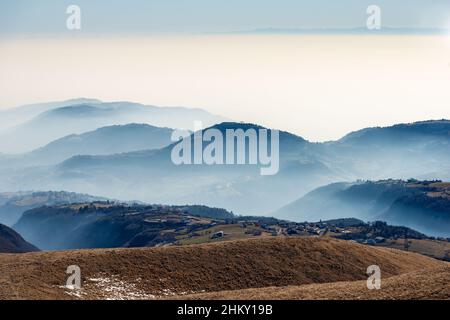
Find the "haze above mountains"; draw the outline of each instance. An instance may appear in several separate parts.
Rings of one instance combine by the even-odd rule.
[[[450,120],[425,121],[382,128],[370,128],[351,133],[339,140],[323,143],[313,143],[289,132],[280,132],[280,170],[276,176],[261,176],[257,165],[215,165],[177,166],[172,163],[170,155],[173,145],[170,139],[172,128],[185,128],[192,129],[194,121],[202,121],[205,127],[211,126],[223,132],[227,129],[261,129],[258,125],[232,122],[199,109],[151,107],[128,102],[104,103],[97,100],[84,99],[58,103],[41,104],[2,111],[1,153],[22,152],[14,155],[0,154],[0,191],[45,190],[62,190],[123,200],[138,200],[150,203],[159,203],[175,205],[198,204],[225,208],[241,214],[259,215],[272,213],[319,187],[336,182],[352,182],[359,179],[370,180],[391,179],[429,179],[450,180]],[[299,211],[288,216],[296,220],[304,220],[305,214]],[[318,221],[324,212],[315,212]],[[347,212],[338,212],[348,217]]]
[[[132,123],[150,124],[154,126],[176,128],[192,129],[194,121],[202,121],[204,126],[208,126],[225,121],[223,117],[213,115],[200,109],[177,107],[157,107],[128,102],[116,102],[106,103],[93,99],[74,99],[69,101],[46,103],[26,106],[0,111],[0,150],[4,153],[21,153],[35,149],[55,140],[68,135],[85,133],[102,127],[114,125],[124,125]]]

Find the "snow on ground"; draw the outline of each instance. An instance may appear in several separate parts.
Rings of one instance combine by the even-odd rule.
[[[61,286],[67,295],[80,299],[92,299],[115,300],[151,300],[156,299],[159,297],[166,297],[184,295],[198,293],[196,292],[176,292],[176,290],[168,288],[153,292],[152,294],[138,288],[138,284],[143,280],[140,277],[131,282],[122,279],[117,275],[108,275],[101,273],[84,281],[81,289],[75,288],[71,286]],[[203,290],[199,292],[205,292]]]
[[[91,286],[103,299],[110,300],[144,300],[155,299],[155,295],[149,294],[142,290],[138,289],[135,283],[131,283],[120,279],[120,277],[115,275],[108,276],[101,274],[93,278],[89,278],[86,286],[86,290],[91,290]],[[139,282],[142,280],[138,278],[135,282]]]

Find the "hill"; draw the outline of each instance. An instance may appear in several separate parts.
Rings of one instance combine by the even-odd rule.
[[[48,191],[46,192],[16,192],[0,193],[0,222],[9,226],[11,226],[16,223],[25,211],[38,207],[76,203],[84,202],[108,200],[104,198],[87,195],[61,191],[60,192],[52,191]]]
[[[444,267],[445,263],[416,254],[389,249],[365,246],[340,240],[321,238],[267,238],[269,239],[245,240],[191,246],[133,249],[86,250],[56,252],[34,253],[17,256],[0,255],[0,298],[23,299],[151,299],[155,298],[183,296],[189,293],[213,292],[254,288],[293,286],[309,284],[365,280],[367,267],[374,264],[379,265],[383,273],[383,279],[407,273]],[[66,271],[67,266],[76,264],[82,269],[82,290],[71,290],[64,287],[67,277]],[[418,289],[411,288],[410,293]]]
[[[129,102],[112,102],[108,103],[87,101],[79,104],[70,104],[62,107],[50,108],[34,117],[4,131],[1,135],[0,149],[5,153],[24,153],[43,146],[57,139],[73,134],[79,134],[95,130],[102,127],[116,125],[124,125],[132,123],[143,123],[159,127],[180,128],[192,128],[194,121],[202,121],[206,127],[227,120],[224,118],[213,115],[201,109],[177,107],[158,107]]]
[[[280,170],[276,176],[260,176],[260,165],[176,165],[172,162],[171,155],[174,144],[161,149],[102,156],[77,156],[69,159],[54,167],[31,170],[21,177],[27,187],[50,184],[54,187],[68,188],[72,190],[104,195],[109,197],[127,200],[138,199],[149,203],[196,204],[200,203],[212,207],[221,207],[248,214],[260,214],[296,198],[298,194],[340,177],[314,156],[316,146],[299,137],[286,132],[280,132]],[[251,124],[233,123],[222,123],[211,128],[224,132],[228,129],[258,130],[262,127]],[[16,180],[12,178],[7,180],[13,184]],[[10,185],[11,189],[18,190],[17,186]],[[207,148],[205,142],[202,148]]]
[[[172,143],[171,136],[173,129],[156,127],[145,124],[127,124],[104,127],[78,135],[74,134],[61,138],[33,151],[19,155],[3,155],[0,159],[0,166],[14,168],[32,166],[38,166],[56,164],[74,156],[81,155],[105,155],[130,152],[141,150],[158,149],[166,146]]]
[[[398,124],[387,127],[380,127],[368,128],[353,132],[348,134],[336,142],[339,144],[344,144],[368,148],[378,145],[384,145],[389,142],[395,145],[402,145],[406,143],[410,145],[414,145],[418,143],[427,143],[430,137],[435,137],[447,140],[450,134],[450,121],[442,119],[444,120],[436,120],[422,121],[406,124]]]
[[[368,223],[355,219],[340,219],[317,222],[295,222],[280,220],[272,217],[238,216],[223,209],[197,205],[171,206],[136,204],[125,204],[110,202],[92,202],[66,205],[40,207],[25,212],[14,228],[29,241],[46,250],[57,250],[89,248],[140,247],[173,246],[228,241],[242,239],[276,237],[311,237],[324,236],[353,241],[363,244],[404,249],[448,261],[449,239],[435,239],[406,227],[389,225],[380,221]],[[406,236],[409,246],[405,249]],[[48,237],[49,232],[52,236]]]
[[[450,300],[450,288],[448,285],[448,280],[450,276],[450,266],[417,271],[391,277],[382,281],[382,290],[367,290],[366,281],[349,281],[321,284],[316,284],[296,286],[275,287],[206,293],[189,295],[181,297],[181,299],[206,300],[321,300],[421,300],[425,299],[430,300]]]
[[[208,240],[213,232],[209,229],[220,223],[215,219],[222,219],[221,223],[235,216],[223,209],[210,208],[203,206],[176,206],[115,204],[111,202],[92,202],[67,205],[39,207],[25,212],[19,221],[14,225],[14,229],[21,233],[24,237],[38,246],[42,249],[52,250],[89,248],[139,247],[181,244],[194,237],[203,238],[199,233],[208,230],[211,234],[204,234]],[[51,233],[51,238],[47,235]]]
[[[0,223],[0,253],[20,253],[40,251],[35,247],[27,242],[16,232],[10,228]]]
[[[51,167],[0,171],[0,188],[4,190],[14,190],[50,188],[102,195],[106,197],[127,200],[136,199],[150,203],[191,204],[202,204],[212,207],[220,207],[246,214],[260,215],[274,212],[279,208],[298,199],[316,188],[338,181],[401,179],[440,180],[450,179],[450,135],[446,134],[450,121],[440,120],[397,125],[393,127],[366,129],[351,134],[338,141],[323,143],[313,143],[288,132],[280,132],[279,172],[272,176],[260,176],[260,165],[175,165],[171,160],[171,154],[174,144],[158,150],[145,150],[112,155],[95,155],[75,156]],[[224,133],[227,129],[258,130],[263,127],[254,124],[227,122],[210,127]],[[342,217],[353,216],[348,213]],[[203,150],[208,146],[204,142]]]
[[[324,144],[324,155],[335,160],[344,161],[346,170],[352,172],[356,179],[378,180],[392,178],[407,179],[412,177],[419,179],[450,179],[449,162],[445,159],[450,159],[450,120],[430,120],[412,123],[398,124],[387,127],[366,128],[349,134],[337,141],[328,142]]]
[[[32,119],[38,115],[49,110],[63,107],[68,106],[83,104],[97,104],[102,102],[96,99],[77,98],[79,99],[72,99],[63,101],[51,102],[40,103],[27,105],[6,109],[4,110],[0,110],[0,131],[10,128]]]
[[[382,220],[392,224],[400,224],[417,230],[430,235],[448,237],[450,228],[450,184],[437,181],[420,181],[412,179],[407,181],[399,180],[363,181],[352,183],[335,183],[315,190],[275,212],[273,215],[297,221],[341,218],[343,216],[350,216],[367,221]]]

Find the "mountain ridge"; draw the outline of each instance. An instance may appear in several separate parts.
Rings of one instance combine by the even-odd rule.
[[[12,229],[0,223],[0,253],[19,253],[36,252],[40,250],[34,246],[23,239],[21,235],[16,232]]]
[[[75,156],[90,155],[90,156],[101,155],[109,155],[144,150],[159,149],[172,143],[171,136],[173,129],[156,127],[146,124],[131,123],[124,125],[115,125],[103,127],[80,134],[72,134],[53,141],[41,147],[30,152],[19,155],[2,155],[0,158],[0,166],[5,167],[14,167],[39,166],[56,164]]]
[[[296,221],[310,220],[314,218],[319,219],[331,219],[346,216],[350,216],[367,221],[382,220],[392,224],[400,224],[415,229],[424,233],[448,237],[450,228],[450,183],[444,183],[440,181],[420,181],[412,179],[407,181],[397,180],[367,181],[334,183],[315,189],[304,196],[272,213],[276,216]]]
[[[450,137],[446,133],[450,125],[448,120],[426,121],[376,129],[374,142],[368,143],[365,130],[360,134],[352,133],[352,142],[341,141],[322,143],[313,143],[291,133],[280,131],[280,163],[279,172],[273,176],[260,176],[259,166],[249,165],[191,165],[177,166],[171,160],[171,150],[176,142],[160,149],[135,151],[109,155],[97,155],[75,156],[50,167],[15,171],[3,171],[4,180],[0,182],[0,188],[7,190],[35,189],[39,186],[49,186],[53,189],[68,189],[72,191],[99,194],[109,198],[119,198],[125,200],[139,200],[149,203],[194,204],[200,203],[210,206],[220,207],[239,212],[258,215],[270,213],[316,188],[337,181],[400,179],[416,178],[422,180],[436,179],[450,180]],[[252,128],[256,130],[264,127],[255,124],[232,122],[225,122],[208,127],[222,130],[239,128],[244,129]],[[414,138],[408,138],[408,133],[397,134],[398,129],[402,132],[416,131]],[[21,179],[16,178],[19,172]],[[427,134],[428,130],[434,134]]]
[[[168,107],[158,107],[130,102],[110,102],[106,103],[98,102],[62,106],[58,105],[54,108],[50,108],[4,131],[0,135],[1,140],[0,147],[4,153],[21,153],[33,150],[55,140],[71,134],[81,134],[88,131],[92,131],[101,127],[116,125],[125,125],[131,123],[144,123],[159,127],[182,128],[190,128],[195,121],[201,121],[207,126],[226,121],[226,118],[212,114],[200,108]],[[14,137],[14,143],[10,140]]]
[[[63,204],[77,203],[79,202],[109,200],[105,198],[92,196],[87,194],[80,194],[72,192],[56,191],[22,191],[18,192],[0,193],[0,222],[8,226],[11,226],[17,222],[25,211],[38,207],[45,206]]]

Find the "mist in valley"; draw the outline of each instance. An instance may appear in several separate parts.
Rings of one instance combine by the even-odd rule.
[[[171,152],[177,142],[173,142],[170,137],[173,130],[169,127],[159,127],[163,122],[177,127],[187,123],[199,115],[204,115],[205,122],[222,132],[229,129],[257,130],[264,127],[251,124],[229,122],[200,110],[183,109],[187,116],[177,113],[180,117],[168,121],[174,111],[163,108],[148,107],[125,102],[104,104],[95,102],[90,104],[50,108],[21,124],[15,126],[14,130],[22,130],[15,143],[23,149],[27,145],[20,142],[29,140],[38,148],[18,155],[0,155],[0,190],[5,192],[35,190],[62,190],[128,201],[138,200],[148,203],[177,205],[198,204],[224,208],[243,215],[272,215],[297,221],[352,217],[368,220],[403,215],[386,212],[394,200],[379,203],[375,191],[370,199],[351,192],[348,196],[353,201],[341,202],[320,197],[314,202],[319,205],[311,208],[304,204],[288,212],[284,209],[306,195],[306,204],[311,200],[311,190],[337,182],[353,183],[359,180],[406,179],[450,180],[450,120],[427,121],[381,128],[370,128],[350,133],[339,140],[316,144],[288,132],[281,131],[279,138],[279,172],[271,176],[261,176],[259,165],[175,165],[171,158]],[[156,113],[162,116],[145,118],[148,123],[132,124],[134,120],[142,122],[143,116]],[[64,136],[73,130],[84,133]],[[128,107],[131,111],[127,118],[123,116]],[[390,218],[393,222],[406,223],[401,219],[397,220]],[[61,121],[61,116],[66,117],[67,122]],[[34,129],[27,130],[31,122]],[[203,151],[208,144],[203,142]],[[120,118],[121,125],[116,125]],[[108,126],[95,128],[104,124]]]

